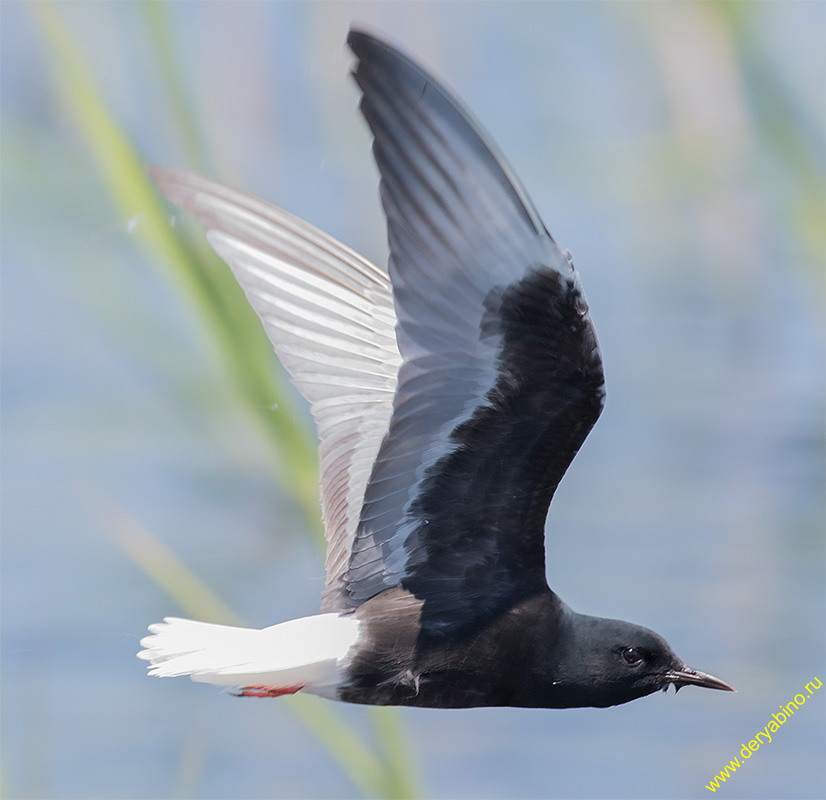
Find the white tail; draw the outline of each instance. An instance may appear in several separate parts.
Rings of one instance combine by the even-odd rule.
[[[150,662],[149,674],[161,677],[189,675],[193,681],[241,688],[241,694],[252,696],[276,696],[301,690],[333,698],[350,650],[357,640],[359,623],[354,617],[329,613],[290,621],[259,630],[207,623],[171,617],[149,627],[151,635],[140,641],[144,649],[137,656]]]

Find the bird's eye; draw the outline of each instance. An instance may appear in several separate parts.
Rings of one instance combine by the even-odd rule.
[[[635,666],[639,664],[643,661],[643,657],[637,649],[633,647],[627,647],[622,652],[622,656],[625,662],[631,666]]]

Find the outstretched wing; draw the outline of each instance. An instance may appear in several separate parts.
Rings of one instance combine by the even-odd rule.
[[[252,307],[257,312],[276,353],[300,392],[309,402],[319,433],[322,511],[328,543],[327,560],[326,611],[337,607],[368,479],[382,439],[388,427],[400,359],[394,332],[395,319],[388,278],[383,272],[345,246],[301,220],[261,200],[186,172],[152,168],[149,173],[168,200],[192,213],[207,230],[208,240],[222,259],[230,266]]]
[[[353,76],[363,92],[361,109],[374,135],[373,151],[381,174],[381,196],[388,223],[391,283],[398,322],[396,332],[402,361],[389,429],[382,443],[367,489],[345,582],[347,602],[354,607],[398,582],[421,600],[424,633],[449,632],[481,620],[513,601],[544,589],[544,522],[554,490],[602,410],[604,391],[601,356],[577,274],[551,238],[513,173],[468,113],[422,69],[382,41],[352,30],[347,42],[359,60]]]

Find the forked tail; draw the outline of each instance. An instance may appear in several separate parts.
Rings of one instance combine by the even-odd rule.
[[[238,688],[240,694],[248,696],[277,696],[302,690],[334,699],[349,653],[358,638],[359,621],[352,617],[329,613],[290,621],[259,630],[207,623],[171,617],[149,627],[150,635],[140,641],[144,649],[137,654],[139,658],[149,661],[149,674],[161,677],[190,676],[193,681]]]

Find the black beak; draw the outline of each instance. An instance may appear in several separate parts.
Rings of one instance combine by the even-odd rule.
[[[675,692],[686,685],[694,685],[707,688],[729,691],[736,691],[734,688],[724,681],[709,674],[705,673],[683,666],[682,668],[670,670],[666,675],[666,679],[675,685]]]

